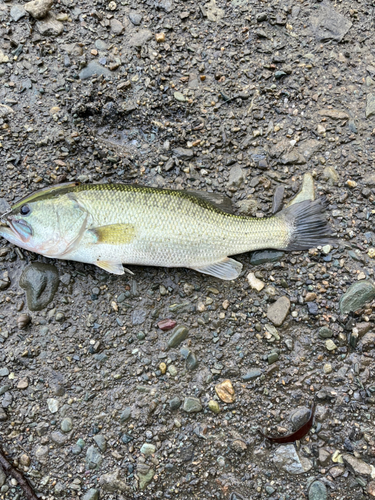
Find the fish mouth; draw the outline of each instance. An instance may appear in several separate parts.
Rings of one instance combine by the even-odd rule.
[[[22,242],[26,243],[31,237],[33,233],[31,226],[25,221],[21,219],[17,219],[12,216],[8,216],[7,218],[7,225],[8,225],[16,236],[22,240]],[[6,225],[6,224],[2,224],[2,225]]]

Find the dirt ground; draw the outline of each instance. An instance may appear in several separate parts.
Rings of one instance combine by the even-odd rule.
[[[304,173],[313,176],[317,195],[327,198],[327,216],[338,237],[338,244],[303,252],[262,252],[238,256],[245,269],[236,281],[226,282],[188,270],[129,266],[135,275],[113,276],[92,266],[73,262],[52,261],[0,241],[0,443],[7,460],[27,478],[42,499],[183,499],[358,500],[375,496],[374,261],[375,161],[375,3],[368,1],[268,1],[242,0],[201,2],[169,0],[141,1],[39,0],[37,5],[0,0],[0,212],[29,192],[63,181],[137,183],[149,186],[217,192],[230,196],[238,213],[261,217],[271,215],[275,190],[285,203],[299,192]],[[305,438],[293,444],[274,444],[258,433],[286,434],[304,424],[315,401],[315,424]],[[26,499],[20,483],[0,471],[0,499]],[[30,296],[27,302],[20,274]],[[223,394],[217,386],[227,380]],[[34,263],[54,264],[51,269]]]

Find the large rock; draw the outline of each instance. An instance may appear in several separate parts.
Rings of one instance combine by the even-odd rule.
[[[366,118],[368,118],[374,115],[375,115],[375,95],[370,93],[367,97],[366,112]]]
[[[334,40],[340,42],[349,30],[352,25],[352,22],[330,6],[329,2],[325,1],[320,5],[318,9],[314,10],[310,18],[312,29],[316,37],[319,41]]]
[[[293,444],[289,444],[285,445],[281,445],[275,450],[273,458],[273,462],[277,468],[294,475],[304,473],[311,469],[312,463],[307,458],[303,457],[299,457]]]
[[[27,303],[28,307],[31,311],[39,311],[45,308],[53,299],[59,284],[59,277],[57,268],[53,265],[36,262],[26,267],[22,272],[19,284],[22,288],[26,290]]]
[[[35,19],[39,20],[45,18],[50,10],[53,4],[53,0],[35,0],[28,2],[24,5],[24,9]]]
[[[345,453],[341,455],[345,464],[349,466],[349,468],[359,475],[368,476],[375,478],[375,467],[349,454]]]
[[[341,298],[339,304],[341,313],[345,314],[356,311],[375,298],[375,287],[373,283],[367,280],[362,280],[364,281],[359,281],[351,285]]]
[[[57,20],[53,14],[49,13],[46,17],[36,22],[36,27],[39,33],[44,36],[56,36],[60,35],[63,31],[64,27],[63,23]]]

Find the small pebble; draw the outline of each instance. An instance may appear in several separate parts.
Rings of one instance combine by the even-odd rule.
[[[161,43],[165,42],[165,34],[163,33],[157,33],[156,35],[155,33],[155,38],[156,42]]]
[[[215,386],[215,390],[219,398],[223,401],[227,403],[233,403],[235,398],[234,393],[235,395],[235,392],[231,382],[229,379],[227,379],[220,383]]]
[[[214,413],[218,414],[220,411],[220,407],[217,401],[213,400],[210,400],[208,404],[209,409]]]
[[[330,339],[327,339],[325,345],[327,350],[330,351],[334,351],[337,347],[335,343]]]

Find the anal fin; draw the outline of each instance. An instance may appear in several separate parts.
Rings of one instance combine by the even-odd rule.
[[[223,260],[206,266],[194,267],[191,268],[201,273],[210,275],[218,278],[224,280],[233,280],[237,278],[240,274],[242,270],[242,264],[234,259],[229,258],[226,258]]]
[[[134,273],[128,269],[123,267],[124,266],[120,263],[113,262],[109,261],[96,261],[95,265],[104,270],[108,272],[113,274],[122,275],[126,272],[132,275],[134,275]]]

